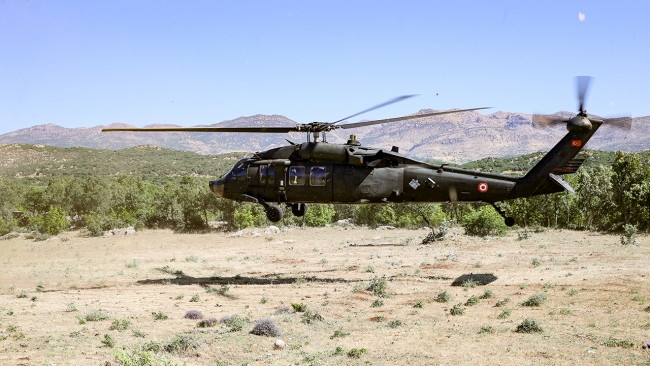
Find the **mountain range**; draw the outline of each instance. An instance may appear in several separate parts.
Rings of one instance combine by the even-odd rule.
[[[401,153],[417,158],[457,163],[463,163],[487,157],[511,157],[539,151],[549,150],[567,131],[563,126],[541,129],[533,128],[530,114],[504,112],[500,111],[486,115],[474,112],[437,116],[359,128],[352,130],[335,130],[327,134],[327,141],[333,143],[343,143],[348,140],[350,133],[354,133],[363,145],[389,149],[393,146],[399,147]],[[305,135],[300,133],[278,134],[238,133],[146,133],[124,132],[102,133],[101,129],[107,127],[134,127],[129,125],[116,123],[111,125],[86,128],[66,128],[53,124],[39,125],[0,135],[0,144],[38,144],[62,147],[83,147],[114,150],[142,145],[150,145],[203,154],[216,154],[238,151],[256,152],[288,144],[285,139],[298,143],[305,140]],[[620,130],[603,125],[587,145],[588,149],[611,151],[637,152],[650,149],[650,116],[634,118],[632,130]],[[221,122],[207,126],[222,127],[249,126],[253,127],[272,126],[292,126],[297,123],[281,115],[255,115]],[[559,112],[555,114],[570,118],[575,114],[567,112]],[[149,125],[148,127],[179,127],[174,125]],[[423,109],[418,114],[434,112],[430,109]]]

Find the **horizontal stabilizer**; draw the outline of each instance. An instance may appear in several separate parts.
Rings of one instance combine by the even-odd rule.
[[[575,193],[574,189],[564,180],[559,176],[552,173],[549,173],[549,178],[555,183],[563,188],[567,191],[571,193]]]

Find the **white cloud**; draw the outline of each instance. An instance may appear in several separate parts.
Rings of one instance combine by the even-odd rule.
[[[580,20],[581,22],[585,20],[585,14],[581,12],[579,12],[578,15],[579,22]]]

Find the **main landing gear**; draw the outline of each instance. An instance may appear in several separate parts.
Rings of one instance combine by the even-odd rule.
[[[490,203],[494,208],[504,219],[505,225],[509,227],[512,227],[515,223],[515,219],[506,215],[505,211],[504,211],[493,202],[490,202]]]
[[[269,204],[265,202],[261,202],[265,210],[266,214],[268,220],[272,222],[276,222],[280,221],[283,217],[284,213],[283,209],[279,205],[273,204],[269,205]],[[307,210],[307,206],[302,203],[294,203],[286,206],[291,207],[291,211],[293,215],[299,217],[304,216]]]

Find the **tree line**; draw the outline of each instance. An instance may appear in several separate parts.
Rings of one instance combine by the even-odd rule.
[[[52,177],[43,184],[24,184],[24,180],[0,178],[0,236],[16,230],[34,231],[46,235],[54,235],[69,228],[80,229],[90,236],[102,235],[105,230],[130,226],[141,228],[169,228],[182,232],[209,230],[218,222],[227,230],[268,225],[262,206],[253,204],[240,203],[218,198],[210,192],[205,178],[186,176],[162,184],[134,175],[120,175],[113,177],[94,175]],[[641,160],[639,154],[618,152],[611,166],[599,165],[590,169],[581,169],[575,174],[564,177],[574,188],[577,194],[561,193],[503,202],[502,207],[520,226],[533,227],[538,226],[584,230],[621,231],[625,225],[633,225],[641,231],[650,231],[650,167]],[[479,204],[460,204],[310,205],[305,217],[294,217],[289,211],[278,225],[324,226],[340,220],[348,220],[357,225],[377,226],[382,225],[409,228],[428,226],[435,227],[444,222],[466,223],[470,220],[492,220],[502,220],[491,207]]]

